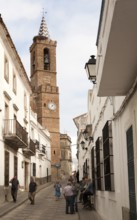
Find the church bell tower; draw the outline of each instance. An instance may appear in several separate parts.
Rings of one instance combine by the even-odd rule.
[[[60,164],[60,129],[59,106],[59,89],[57,85],[56,59],[56,50],[57,42],[50,39],[50,38],[44,16],[43,15],[38,35],[33,38],[33,42],[30,48],[31,64],[31,79],[32,93],[33,91],[31,105],[33,110],[37,113],[38,117],[38,121],[43,127],[47,128],[50,133],[51,137],[51,158],[52,174],[52,178],[57,178],[57,168]]]

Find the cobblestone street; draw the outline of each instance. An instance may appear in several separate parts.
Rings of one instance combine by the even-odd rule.
[[[65,212],[65,201],[63,197],[61,197],[59,201],[56,201],[54,195],[54,190],[53,185],[50,185],[39,192],[36,196],[36,204],[34,205],[30,205],[30,203],[28,200],[23,204],[7,214],[3,217],[0,219],[11,220],[25,220],[23,219],[30,220],[38,220],[36,219],[45,220],[55,220],[53,219],[60,220],[70,220],[68,219],[75,220],[79,220],[78,213],[71,215],[66,215]]]

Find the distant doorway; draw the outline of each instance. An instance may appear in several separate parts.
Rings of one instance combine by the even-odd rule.
[[[48,177],[49,173],[48,168],[47,169],[47,183],[49,181]]]
[[[25,190],[29,189],[28,188],[28,174],[29,176],[28,169],[28,164],[25,160],[25,163],[24,170],[25,168],[24,172],[24,176]]]

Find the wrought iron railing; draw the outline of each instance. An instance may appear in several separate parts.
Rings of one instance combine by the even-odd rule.
[[[5,119],[4,122],[4,136],[8,136],[13,137],[11,136],[15,137],[15,136],[19,138],[21,140],[27,145],[28,143],[28,133],[26,131],[20,124],[16,119]]]
[[[29,148],[35,155],[36,149],[36,143],[33,143],[35,142],[31,139],[30,138]]]

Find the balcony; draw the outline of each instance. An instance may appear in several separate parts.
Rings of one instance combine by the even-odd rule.
[[[27,148],[23,149],[23,151],[24,155],[30,157],[31,156],[35,156],[36,150],[36,143],[31,139],[30,138],[29,147],[30,148]]]
[[[45,146],[42,144],[41,143],[38,154],[42,156],[43,156],[47,153],[46,150],[46,146]]]
[[[37,150],[41,149],[40,148],[40,144],[38,140],[33,140],[33,141],[35,144]]]
[[[106,1],[102,0],[102,7],[100,19],[100,23],[97,41],[98,50],[98,54],[96,66],[98,96],[125,96],[134,83],[136,77],[137,65],[137,45],[136,41],[137,37],[137,2],[134,0],[116,0],[112,2],[110,1]]]
[[[13,148],[17,149],[20,148],[26,148],[28,145],[28,133],[26,131],[20,124],[16,119],[5,119],[4,122],[4,135],[5,143],[12,147]]]

